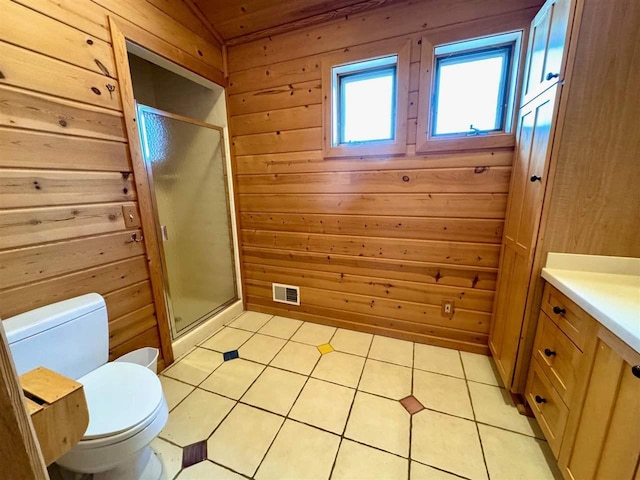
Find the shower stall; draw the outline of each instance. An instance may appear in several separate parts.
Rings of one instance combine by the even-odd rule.
[[[183,77],[130,53],[129,60],[137,107],[137,119],[141,145],[149,183],[162,265],[165,296],[174,340],[188,332],[234,303],[238,301],[237,263],[234,248],[230,185],[225,140],[226,112],[224,108],[224,94],[221,88]]]

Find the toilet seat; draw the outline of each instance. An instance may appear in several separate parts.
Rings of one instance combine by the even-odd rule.
[[[91,473],[100,473],[115,467],[131,456],[139,455],[161,431],[168,419],[168,409],[160,381],[152,371],[139,365],[122,362],[106,364],[77,380],[84,385],[90,417],[89,426],[85,435],[73,448],[57,461],[59,465],[74,472]]]
[[[90,418],[89,425],[80,443],[88,442],[105,444],[117,442],[134,435],[153,421],[164,400],[161,384],[156,375],[148,369],[139,365],[122,362],[112,362],[106,364],[78,379],[79,383],[83,384]],[[104,440],[101,442],[93,442],[97,440]]]

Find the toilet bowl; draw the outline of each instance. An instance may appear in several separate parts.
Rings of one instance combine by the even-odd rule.
[[[168,408],[159,379],[152,371],[140,365],[123,362],[108,362],[108,321],[104,299],[96,294],[89,294],[22,314],[3,321],[18,374],[43,366],[75,379],[83,385],[89,412],[89,425],[82,439],[56,462],[66,471],[93,475],[94,480],[160,480],[164,475],[162,462],[149,446],[168,421]]]

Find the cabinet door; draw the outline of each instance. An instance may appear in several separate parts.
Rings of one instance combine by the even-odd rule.
[[[500,264],[498,286],[490,334],[489,345],[503,382],[508,388],[511,384],[520,338],[523,314],[525,307],[531,266],[527,258],[520,255],[517,250],[506,244],[503,246]]]
[[[517,147],[513,166],[504,237],[503,241],[525,258],[531,257],[537,236],[544,193],[546,187],[548,166],[551,151],[552,133],[555,122],[556,105],[559,87],[552,87],[520,110],[517,135]]]
[[[518,125],[517,146],[512,173],[498,283],[490,336],[489,345],[505,385],[509,388],[512,383],[512,378],[518,350],[529,284],[535,246],[540,220],[551,148],[551,134],[554,126],[558,87],[553,87],[521,109]]]
[[[565,474],[576,480],[594,480],[601,479],[632,480],[639,467],[640,453],[640,355],[629,347],[602,326],[598,335],[595,357],[581,411],[576,432],[570,442],[571,451],[565,465],[560,464]],[[580,408],[574,404],[572,408],[572,414]]]
[[[533,20],[530,29],[526,64],[524,76],[522,105],[526,104],[550,86],[564,78],[565,62],[566,55],[565,46],[571,27],[573,15],[575,0],[548,0]]]

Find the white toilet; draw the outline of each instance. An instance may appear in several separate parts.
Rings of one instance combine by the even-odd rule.
[[[89,425],[82,440],[56,462],[68,471],[94,474],[94,480],[157,480],[164,477],[163,464],[150,447],[151,442],[160,432],[168,420],[168,409],[159,379],[151,370],[140,365],[122,362],[108,363],[108,318],[104,299],[99,294],[89,294],[44,307],[10,318],[3,322],[14,361],[19,374],[43,366],[83,383],[90,417]]]

